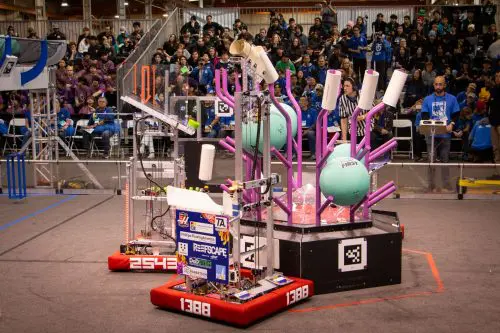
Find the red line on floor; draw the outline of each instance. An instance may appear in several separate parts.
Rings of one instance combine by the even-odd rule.
[[[298,309],[293,309],[287,310],[290,312],[301,313],[319,311],[328,309],[332,309],[370,304],[383,302],[388,301],[404,299],[418,297],[429,296],[436,293],[442,293],[445,289],[435,262],[431,253],[427,252],[409,249],[403,249],[403,252],[413,253],[423,255],[426,257],[428,263],[432,273],[434,280],[436,281],[437,287],[435,291],[425,291],[407,294],[398,295],[387,297],[365,299],[344,303]]]
[[[355,306],[382,302],[416,297],[426,296],[436,293],[429,290],[429,292],[423,292],[408,294],[399,295],[388,297],[379,298],[365,299],[349,302],[323,306],[300,309],[292,309],[288,311],[292,312],[311,312],[329,309],[333,309],[338,308]]]

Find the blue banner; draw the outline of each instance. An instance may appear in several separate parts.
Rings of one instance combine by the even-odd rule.
[[[229,264],[229,219],[225,216],[201,213],[182,210],[176,210],[176,217],[177,265],[177,273],[188,276],[193,279],[205,279],[212,282],[228,284]]]

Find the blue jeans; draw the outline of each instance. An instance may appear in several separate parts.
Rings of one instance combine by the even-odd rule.
[[[309,149],[312,155],[313,155],[317,152],[315,151],[316,139],[316,133],[315,129],[311,129],[311,128],[306,131],[305,136],[307,136]]]

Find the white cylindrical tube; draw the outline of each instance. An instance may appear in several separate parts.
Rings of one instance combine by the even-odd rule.
[[[408,74],[400,70],[395,70],[392,76],[384,96],[383,101],[384,104],[389,105],[396,108],[401,93],[404,86],[406,82]]]
[[[279,77],[279,76],[274,66],[265,51],[261,50],[259,53],[259,59],[257,63],[257,67],[258,71],[261,71],[260,75],[263,77],[267,84],[271,84],[277,81]]]
[[[337,70],[328,70],[326,79],[325,81],[325,85],[322,102],[322,108],[330,111],[336,109],[337,100],[340,89],[341,83],[341,72]]]
[[[361,89],[360,95],[360,99],[358,104],[359,108],[365,110],[369,110],[372,108],[378,81],[379,73],[375,71],[371,70],[367,70],[365,73]]]
[[[230,50],[229,50],[232,55],[237,56],[248,57],[250,53],[251,49],[251,45],[247,42],[244,40],[234,40],[230,46]]]
[[[215,146],[210,144],[203,144],[201,150],[200,162],[199,173],[199,179],[203,181],[208,181],[212,179],[213,166],[214,162],[215,154]]]

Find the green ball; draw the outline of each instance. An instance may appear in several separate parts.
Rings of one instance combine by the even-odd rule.
[[[284,116],[278,113],[271,112],[270,117],[270,141],[271,147],[275,146],[274,147],[279,150],[285,145],[287,137],[286,122]],[[257,132],[257,122],[251,122],[242,125],[242,145],[244,149],[250,152],[254,151],[256,146]],[[259,142],[259,152],[262,153],[263,149],[263,125],[261,125],[260,137]]]
[[[298,124],[297,123],[297,115],[294,108],[284,103],[279,103],[288,114],[291,120],[292,132],[292,137],[295,137],[297,133]],[[279,115],[285,119],[283,115],[279,111],[276,106],[272,105],[270,109],[271,113],[275,113]]]
[[[326,163],[328,164],[329,163],[333,160],[337,158],[343,157],[344,158],[350,158],[351,156],[351,147],[350,143],[347,143],[336,146],[335,147],[333,151],[328,158]],[[361,160],[361,164],[365,164],[365,159],[364,156]]]
[[[361,201],[364,196],[368,193],[370,184],[370,177],[367,170],[363,164],[355,159],[351,158],[340,157],[332,160],[330,163],[325,166],[320,175],[320,188],[325,197],[332,196],[334,197],[334,204],[341,206],[347,206],[354,205]]]

